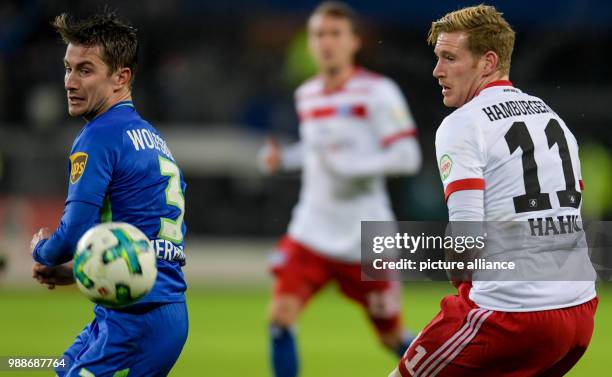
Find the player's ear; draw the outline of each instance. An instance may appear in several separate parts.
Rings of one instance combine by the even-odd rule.
[[[482,59],[484,60],[484,64],[483,71],[484,76],[488,76],[494,73],[498,70],[498,66],[499,60],[498,55],[493,51],[488,51],[483,55]]]
[[[132,77],[132,73],[130,68],[124,67],[122,68],[118,68],[115,74],[115,85],[117,90],[118,90],[125,86],[129,87],[129,83],[130,83]]]

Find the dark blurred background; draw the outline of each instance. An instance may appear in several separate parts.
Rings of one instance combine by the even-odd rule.
[[[318,2],[269,0],[220,2],[187,0],[167,1],[23,1],[5,0],[0,3],[0,229],[11,213],[31,213],[36,224],[57,221],[66,191],[68,154],[74,137],[84,122],[67,116],[62,61],[65,47],[50,26],[50,21],[62,11],[84,16],[108,4],[138,29],[141,46],[133,99],[140,114],[163,132],[188,182],[186,219],[191,235],[220,236],[275,236],[283,233],[299,191],[299,175],[261,177],[254,166],[255,155],[266,135],[275,135],[288,142],[297,138],[297,122],[292,99],[295,88],[315,71],[306,51],[305,21]],[[510,77],[515,86],[544,99],[563,118],[579,139],[585,185],[584,216],[604,220],[612,218],[612,133],[610,129],[612,122],[612,2],[600,1],[493,1],[518,33]],[[362,16],[365,26],[365,47],[360,57],[361,65],[393,78],[404,91],[418,126],[425,157],[424,168],[417,177],[390,177],[389,184],[397,216],[405,220],[445,219],[446,211],[435,161],[433,142],[436,128],[449,112],[442,104],[440,90],[431,73],[435,62],[431,47],[425,41],[431,21],[453,10],[476,2],[437,1],[433,3],[383,0],[375,1],[348,1]]]

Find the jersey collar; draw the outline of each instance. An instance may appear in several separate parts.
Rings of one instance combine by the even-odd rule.
[[[330,89],[326,89],[324,86],[324,81],[323,84],[323,89],[322,91],[323,95],[328,95],[335,94],[341,92],[345,89],[348,82],[352,80],[355,76],[357,74],[362,71],[362,68],[358,66],[352,66],[351,69],[350,75],[345,78],[345,80],[340,83],[335,87]]]
[[[129,100],[125,100],[127,101],[121,101],[115,104],[102,113],[97,115],[96,117],[92,119],[87,122],[86,126],[90,124],[91,124],[99,119],[104,117],[112,111],[112,110],[120,108],[128,107],[134,109],[135,109],[133,102]]]
[[[107,111],[109,111],[116,108],[123,107],[129,107],[134,108],[134,105],[132,101],[126,100],[128,101],[121,101],[117,103],[110,107]]]
[[[511,81],[507,80],[497,80],[491,82],[486,85],[476,93],[476,96],[479,95],[482,91],[491,87],[502,86],[508,86],[512,87],[513,85]]]

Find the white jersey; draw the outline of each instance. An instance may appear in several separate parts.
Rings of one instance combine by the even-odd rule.
[[[553,254],[557,244],[551,242],[564,242],[562,236],[551,237],[580,219],[580,211],[582,184],[577,141],[560,117],[540,99],[529,95],[513,87],[509,81],[498,81],[490,84],[470,101],[445,118],[436,134],[436,151],[446,199],[454,192],[461,190],[484,190],[484,221],[522,221],[530,227],[531,245],[540,245],[526,253],[524,243],[510,244],[512,250],[519,250],[534,261],[531,281],[474,281],[470,296],[475,303],[486,309],[505,311],[531,311],[567,307],[583,303],[595,297],[595,273],[589,261],[586,247],[559,244],[559,250],[567,248],[577,264],[585,271],[586,281],[561,281],[566,277],[556,270],[542,279],[538,274],[547,269],[537,264],[538,258],[556,258]]]
[[[361,221],[394,221],[383,174],[360,178],[347,178],[334,174],[325,163],[326,155],[334,153],[350,156],[366,157],[380,151],[401,139],[415,136],[416,128],[406,103],[398,87],[391,79],[357,68],[352,77],[339,89],[329,92],[325,92],[323,80],[317,77],[304,83],[296,90],[295,97],[297,111],[300,118],[300,139],[302,150],[302,184],[299,201],[294,209],[288,232],[291,237],[325,256],[349,262],[360,261]]]

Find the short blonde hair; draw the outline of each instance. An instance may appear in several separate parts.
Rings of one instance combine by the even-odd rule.
[[[435,45],[440,34],[444,32],[465,32],[468,37],[468,47],[471,52],[480,57],[489,51],[495,52],[499,58],[498,68],[502,73],[509,74],[511,58],[515,40],[515,33],[507,21],[502,17],[502,13],[493,6],[481,4],[476,6],[467,7],[447,14],[443,17],[436,21],[432,22],[428,37],[428,44]]]

